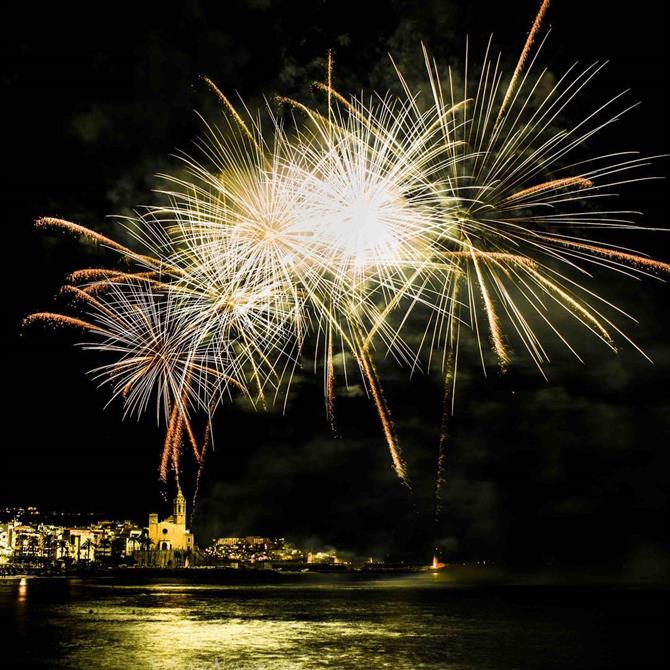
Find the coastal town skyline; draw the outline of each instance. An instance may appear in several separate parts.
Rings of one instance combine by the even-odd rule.
[[[0,572],[39,570],[50,574],[54,571],[72,570],[101,571],[113,568],[156,568],[165,569],[207,567],[290,570],[351,568],[353,561],[340,559],[335,548],[314,547],[301,548],[281,537],[272,538],[255,535],[204,538],[198,543],[187,520],[188,506],[179,489],[172,502],[172,514],[164,518],[155,512],[148,513],[144,523],[127,520],[113,520],[100,513],[43,512],[37,506],[0,508]],[[356,559],[356,565],[366,564],[367,568],[389,569],[381,558]]]

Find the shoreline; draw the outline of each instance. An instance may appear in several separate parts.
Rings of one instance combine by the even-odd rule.
[[[491,568],[471,568],[463,566],[448,566],[436,570],[428,568],[318,570],[287,570],[252,568],[230,568],[217,566],[202,568],[161,568],[131,567],[88,570],[47,570],[17,571],[10,574],[0,574],[0,584],[25,580],[97,580],[102,579],[117,580],[122,583],[148,583],[156,581],[173,580],[186,583],[210,585],[237,583],[258,583],[277,584],[306,579],[340,578],[345,584],[368,580],[373,581],[387,579],[400,581],[404,578],[414,578],[429,585],[455,587],[504,588],[508,587],[533,588],[655,589],[670,590],[670,581],[656,578],[626,578],[611,574],[592,574],[581,572],[539,572],[534,573],[507,571]]]

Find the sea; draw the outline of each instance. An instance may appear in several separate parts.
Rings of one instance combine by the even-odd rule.
[[[10,668],[40,668],[288,670],[328,669],[455,670],[589,669],[622,668],[668,668],[668,588],[511,583],[482,585],[457,583],[444,572],[392,575],[302,573],[293,575],[222,577],[213,574],[150,576],[133,571],[132,577],[0,577],[0,666]]]

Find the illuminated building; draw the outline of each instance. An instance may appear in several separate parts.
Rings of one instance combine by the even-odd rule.
[[[179,488],[173,504],[173,514],[164,520],[159,521],[158,514],[152,512],[149,516],[148,534],[152,549],[156,551],[192,551],[194,547],[194,539],[192,533],[186,529],[186,500]]]
[[[96,548],[96,533],[90,529],[82,528],[67,528],[63,534],[63,539],[71,545],[66,553],[63,549],[57,550],[62,552],[60,557],[70,557],[77,561],[94,561]]]

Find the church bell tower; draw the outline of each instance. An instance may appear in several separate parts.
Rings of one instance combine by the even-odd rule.
[[[184,497],[180,488],[178,488],[176,496],[174,502],[173,511],[174,523],[176,524],[186,526],[186,501]]]

